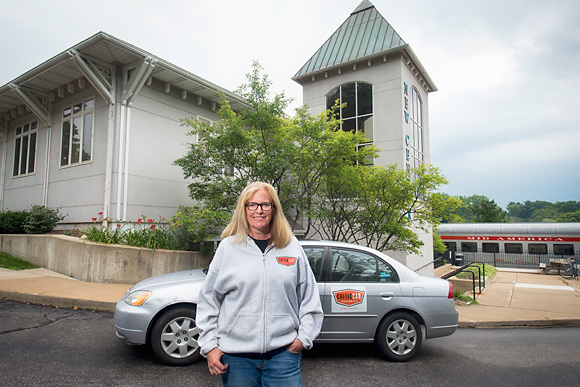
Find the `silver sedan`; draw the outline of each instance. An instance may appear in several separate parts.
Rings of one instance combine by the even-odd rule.
[[[339,343],[375,342],[386,359],[393,361],[408,361],[417,354],[424,339],[453,335],[458,325],[458,313],[455,308],[452,283],[442,279],[419,275],[394,259],[378,251],[361,246],[336,242],[303,241],[302,245],[307,256],[317,281],[324,311],[324,323],[316,342]],[[116,335],[131,345],[149,344],[158,360],[169,365],[189,365],[201,357],[197,342],[196,311],[197,296],[208,269],[198,269],[156,276],[135,284],[117,304],[114,318]]]

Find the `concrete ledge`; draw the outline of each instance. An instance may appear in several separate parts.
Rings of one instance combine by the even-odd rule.
[[[0,234],[0,251],[35,264],[39,266],[79,280],[89,282],[122,284],[133,283],[152,276],[178,271],[207,267],[211,260],[211,256],[205,256],[199,252],[160,250],[156,250],[117,245],[107,245],[90,242],[74,237],[59,235],[24,235]]]

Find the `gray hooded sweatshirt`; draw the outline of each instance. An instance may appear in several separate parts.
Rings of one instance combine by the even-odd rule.
[[[224,353],[263,353],[290,345],[297,337],[307,349],[311,348],[313,341],[318,335],[322,326],[323,314],[317,285],[306,256],[295,236],[286,247],[280,249],[269,246],[263,254],[254,241],[249,236],[245,242],[238,244],[233,243],[234,237],[228,237],[221,242],[210,265],[206,279],[200,291],[197,309],[197,325],[200,333],[198,341],[204,356],[215,347],[219,347]]]

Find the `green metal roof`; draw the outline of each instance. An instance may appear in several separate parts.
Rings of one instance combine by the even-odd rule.
[[[354,60],[365,57],[394,48],[406,45],[404,41],[376,9],[374,5],[368,0],[363,0],[340,27],[336,31],[318,50],[293,77],[297,77]]]

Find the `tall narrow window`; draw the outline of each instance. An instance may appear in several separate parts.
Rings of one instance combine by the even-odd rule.
[[[338,100],[339,107],[333,110],[341,120],[341,129],[345,131],[359,131],[363,133],[367,140],[367,142],[358,145],[359,148],[372,144],[374,139],[373,122],[373,108],[372,85],[360,82],[354,82],[339,86],[330,91],[326,96],[326,108],[332,110]],[[367,162],[370,165],[374,164],[372,159]]]
[[[422,112],[422,103],[419,95],[416,89],[413,86],[411,93],[411,114],[410,116],[412,128],[412,140],[410,145],[411,149],[411,167],[416,168],[424,162],[423,143],[423,135]]]
[[[61,166],[68,166],[92,161],[93,128],[94,124],[94,98],[89,99],[67,107],[63,111],[63,116],[61,146]]]
[[[34,121],[16,128],[15,144],[14,155],[13,176],[18,176],[35,173],[35,167],[36,145],[37,136],[38,121]]]

